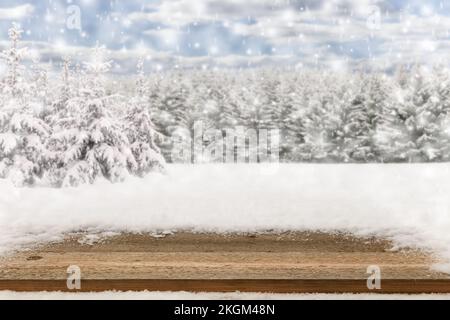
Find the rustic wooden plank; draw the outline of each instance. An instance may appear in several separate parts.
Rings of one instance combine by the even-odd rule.
[[[82,235],[69,235],[64,242],[45,245],[30,251],[19,252],[11,256],[0,259],[0,289],[23,291],[57,290],[63,292],[66,288],[67,266],[78,265],[82,272],[83,291],[124,290],[249,291],[280,292],[367,292],[366,282],[368,265],[379,265],[382,271],[383,293],[410,293],[427,292],[446,293],[450,290],[448,275],[432,271],[430,266],[439,261],[429,254],[411,249],[392,251],[392,245],[389,241],[372,238],[357,238],[342,234],[308,233],[298,233],[276,234],[236,234],[224,235],[181,233],[160,238],[147,235],[136,235],[126,234],[112,237],[91,245],[83,244]]]
[[[0,279],[18,280],[25,279],[49,279],[54,280],[65,279],[67,267],[71,265],[76,265],[81,267],[83,279],[365,279],[368,265],[379,265],[382,270],[382,276],[386,279],[418,278],[425,279],[437,279],[442,278],[441,274],[431,271],[428,262],[425,257],[390,253],[326,253],[304,253],[294,252],[278,253],[238,252],[232,253],[219,251],[207,253],[189,252],[184,253],[112,252],[51,253],[39,252],[33,255],[36,260],[31,260],[26,256],[21,256],[12,261],[4,263],[0,269]]]
[[[68,290],[65,281],[61,280],[0,280],[0,290],[7,290],[21,292],[40,292],[44,291],[77,292],[129,291],[175,291],[198,292],[257,292],[280,293],[354,293],[397,294],[443,294],[450,293],[450,280],[383,280],[381,290],[369,290],[364,280],[282,280],[278,279],[272,280],[265,279],[261,280],[238,279],[230,280],[147,280],[136,280],[130,279],[118,280],[82,280],[81,290]]]

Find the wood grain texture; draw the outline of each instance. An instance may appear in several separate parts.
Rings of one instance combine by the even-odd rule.
[[[234,234],[226,235],[179,233],[158,239],[149,235],[135,235],[127,234],[111,237],[91,245],[82,244],[82,235],[68,236],[64,242],[46,245],[31,251],[21,252],[0,259],[0,290],[32,291],[51,290],[62,291],[66,289],[67,266],[78,265],[82,271],[82,291],[127,290],[245,291],[284,292],[367,292],[366,280],[368,276],[366,272],[369,265],[379,265],[382,271],[383,293],[439,293],[450,292],[450,279],[447,275],[432,271],[431,264],[439,262],[429,254],[411,249],[392,251],[392,245],[389,241],[372,238],[357,238],[342,234],[333,235],[322,233],[297,233],[276,234]]]

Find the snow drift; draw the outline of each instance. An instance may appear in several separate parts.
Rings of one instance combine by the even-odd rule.
[[[61,240],[64,233],[80,231],[97,232],[150,232],[172,230],[187,230],[199,232],[242,232],[290,230],[301,230],[344,231],[362,235],[375,234],[393,239],[397,246],[410,246],[433,251],[450,261],[450,164],[378,165],[325,165],[309,164],[275,165],[269,170],[261,165],[169,165],[167,174],[154,174],[142,179],[132,177],[124,183],[114,184],[104,181],[78,188],[59,189],[43,188],[15,188],[7,181],[0,181],[0,252],[44,241]],[[449,266],[441,265],[440,270],[450,271]]]

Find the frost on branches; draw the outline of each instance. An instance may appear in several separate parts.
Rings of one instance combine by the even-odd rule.
[[[93,182],[100,178],[105,178],[112,182],[120,182],[130,174],[142,176],[154,170],[161,170],[165,163],[153,140],[155,131],[149,115],[148,106],[141,92],[128,101],[117,95],[109,95],[105,87],[106,76],[112,64],[106,57],[106,49],[98,46],[93,49],[91,60],[72,71],[70,59],[64,58],[60,86],[50,100],[49,96],[46,73],[35,62],[31,76],[27,75],[27,70],[21,63],[25,50],[18,48],[22,30],[15,24],[9,31],[11,46],[1,56],[8,68],[8,73],[1,86],[0,127],[0,174],[2,178],[11,178],[17,186],[32,185],[48,185],[56,187],[76,186]],[[127,116],[122,116],[118,110],[126,110]]]

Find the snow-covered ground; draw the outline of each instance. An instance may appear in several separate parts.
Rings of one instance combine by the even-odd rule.
[[[112,292],[90,293],[72,293],[50,292],[26,293],[21,293],[6,291],[0,291],[0,300],[450,300],[450,295],[441,294],[439,295],[400,295],[396,294],[392,295],[374,294],[277,294],[255,293],[199,293],[177,292]]]
[[[435,267],[442,271],[450,272],[450,164],[374,165],[341,165],[285,164],[268,168],[264,165],[169,165],[167,175],[158,174],[150,175],[143,179],[130,178],[124,183],[114,184],[104,181],[94,185],[71,189],[15,188],[6,181],[0,181],[0,251],[4,253],[13,248],[30,246],[39,242],[61,240],[63,234],[76,231],[101,232],[149,232],[171,230],[182,230],[220,232],[283,230],[300,230],[345,231],[365,235],[373,233],[393,239],[398,246],[411,246],[432,250],[449,262]]]

